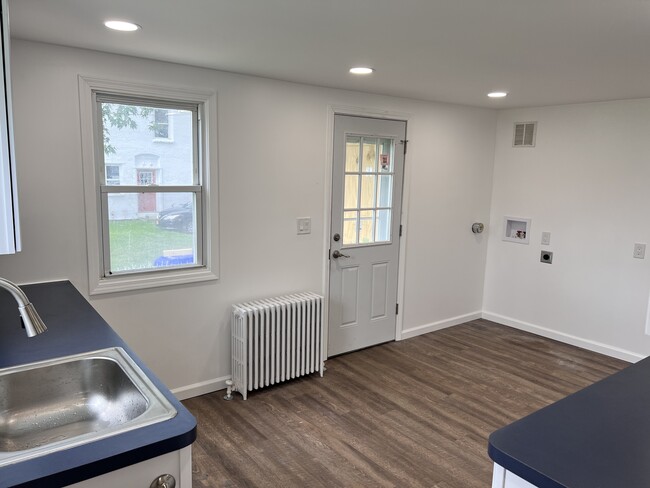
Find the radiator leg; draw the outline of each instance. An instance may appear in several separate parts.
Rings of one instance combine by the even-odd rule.
[[[233,381],[231,380],[226,380],[227,391],[223,398],[228,401],[232,400],[233,399],[232,390]]]

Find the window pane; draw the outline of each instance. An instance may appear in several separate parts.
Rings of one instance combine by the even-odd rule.
[[[377,210],[376,219],[376,233],[375,242],[386,242],[390,240],[391,214],[391,210]]]
[[[392,175],[380,175],[379,178],[379,183],[378,194],[377,207],[391,207],[392,201]]]
[[[347,136],[346,143],[346,163],[345,172],[359,172],[360,137],[351,136]]]
[[[373,239],[374,217],[374,211],[370,210],[366,211],[360,211],[359,236],[359,243],[371,243],[375,240]]]
[[[197,265],[196,246],[196,213],[193,193],[125,193],[108,193],[110,271],[114,273],[118,272],[148,270],[172,266]]]
[[[133,105],[102,102],[101,107],[103,131],[104,166],[119,165],[123,168],[119,185],[195,185],[195,165],[193,135],[193,112],[189,110],[155,108],[144,105]],[[170,122],[173,118],[174,140],[162,141],[159,139],[168,139],[170,135]]]
[[[343,235],[343,245],[353,245],[357,243],[357,235],[358,223],[357,216],[358,212],[355,211],[351,212],[344,212]]]
[[[364,138],[363,143],[363,172],[377,172],[377,139],[373,138],[368,139]]]
[[[390,139],[380,139],[379,169],[380,172],[393,172],[393,157],[392,144],[394,142]]]
[[[344,209],[353,209],[358,208],[358,195],[359,187],[358,189],[359,175],[346,175],[345,178],[344,201]]]
[[[361,208],[368,208],[375,207],[375,189],[376,185],[377,177],[376,175],[362,175],[361,198]]]

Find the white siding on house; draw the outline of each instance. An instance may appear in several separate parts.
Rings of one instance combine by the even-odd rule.
[[[153,172],[153,183],[159,185],[192,184],[192,114],[188,111],[169,111],[169,139],[158,138],[151,127],[154,122],[154,114],[132,117],[137,127],[133,129],[108,127],[110,143],[116,149],[116,153],[105,153],[105,165],[116,165],[120,167],[120,185],[139,185],[138,172]],[[156,193],[155,208],[148,212],[138,212],[138,195],[134,194],[121,193],[108,195],[111,220],[119,220],[143,218],[155,218],[160,210],[190,202],[185,194]]]

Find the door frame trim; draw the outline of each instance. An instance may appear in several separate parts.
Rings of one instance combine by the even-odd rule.
[[[333,154],[334,136],[334,121],[336,115],[344,115],[396,120],[405,122],[407,127],[407,138],[410,128],[412,131],[412,114],[408,113],[372,108],[343,105],[332,103],[327,106],[326,149],[326,160],[324,177],[325,187],[325,200],[323,220],[324,224],[323,255],[323,274],[322,293],[324,297],[323,310],[324,337],[323,346],[324,359],[329,357],[328,345],[329,339],[329,288],[330,266],[329,252],[330,244],[332,189]],[[410,166],[407,162],[409,152],[404,157],[403,189],[402,194],[401,223],[403,230],[399,243],[397,301],[400,306],[400,311],[396,317],[395,334],[395,341],[402,341],[402,335],[404,308],[406,249],[408,230],[408,212],[410,196]]]

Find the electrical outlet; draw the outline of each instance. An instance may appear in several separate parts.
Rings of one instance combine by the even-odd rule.
[[[634,246],[633,257],[639,259],[644,259],[645,255],[645,252],[646,244],[642,243],[635,243]]]
[[[540,258],[540,262],[547,264],[552,264],[553,256],[553,252],[547,251],[541,251]]]
[[[311,218],[298,218],[297,221],[297,234],[301,235],[304,234],[310,234],[311,232]]]

